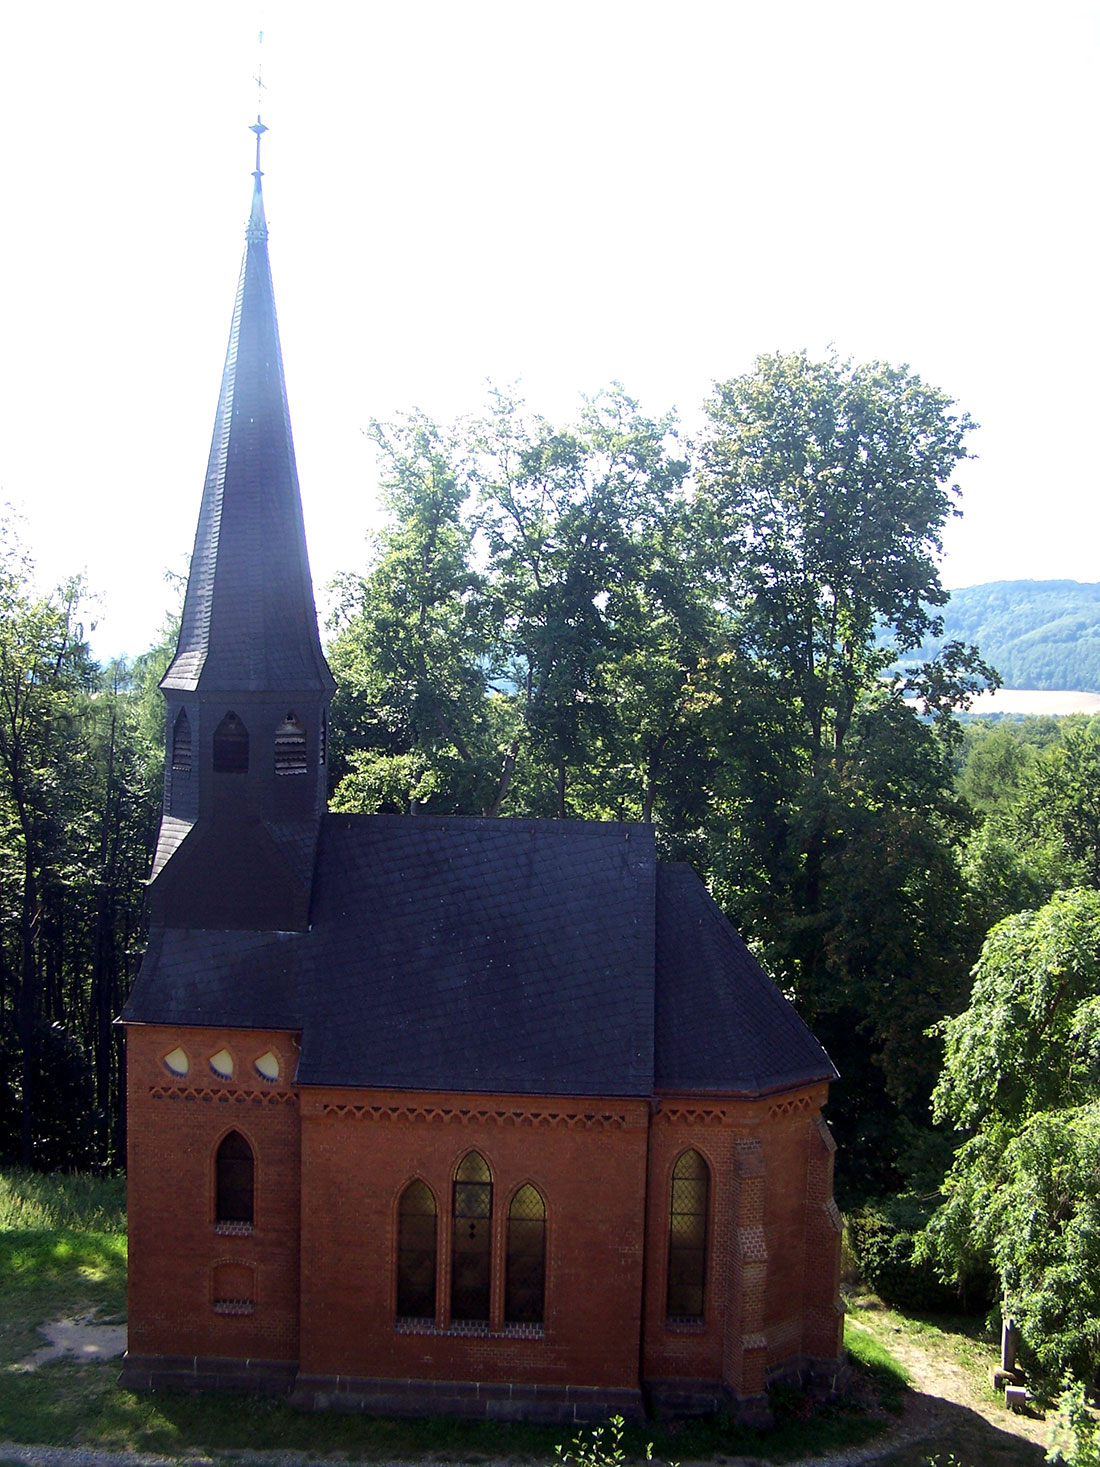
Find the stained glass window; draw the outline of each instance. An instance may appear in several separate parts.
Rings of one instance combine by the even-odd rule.
[[[455,1172],[453,1187],[453,1239],[451,1269],[451,1316],[453,1320],[489,1321],[490,1313],[492,1194],[492,1178],[487,1164],[481,1155],[472,1151],[460,1163]]]
[[[706,1239],[709,1184],[709,1167],[697,1151],[689,1150],[678,1159],[673,1170],[671,1192],[666,1313],[671,1318],[698,1319],[703,1318],[706,1269]]]

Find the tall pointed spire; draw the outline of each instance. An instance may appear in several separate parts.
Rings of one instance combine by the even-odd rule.
[[[253,200],[176,655],[161,686],[167,691],[309,689],[332,691],[332,680],[321,651],[305,539],[269,259],[259,160],[260,138],[267,129],[257,117]]]
[[[302,930],[308,923],[314,860],[326,802],[327,707],[334,685],[319,642],[269,261],[259,142],[266,129],[257,116],[255,187],[175,657],[160,684],[165,695],[167,742],[164,809],[149,891],[153,926],[209,929]]]

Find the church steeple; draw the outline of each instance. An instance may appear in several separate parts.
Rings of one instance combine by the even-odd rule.
[[[257,160],[250,217],[176,655],[161,685],[166,691],[272,689],[284,686],[330,692],[334,685],[321,651],[305,538],[271,274],[259,162],[260,135],[267,130],[257,118]]]
[[[164,813],[150,888],[153,921],[166,926],[295,930],[307,925],[314,851],[325,804],[326,709],[335,685],[320,648],[270,268],[259,143],[266,128],[257,116],[255,185],[176,653],[161,683],[168,707]]]

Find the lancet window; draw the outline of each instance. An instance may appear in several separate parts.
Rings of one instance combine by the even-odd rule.
[[[703,1319],[706,1267],[706,1243],[710,1174],[706,1161],[696,1150],[688,1150],[681,1155],[673,1168],[671,1185],[666,1312],[669,1319]]]
[[[216,1222],[220,1224],[234,1223],[251,1225],[254,1220],[254,1161],[252,1149],[245,1137],[235,1130],[229,1132],[220,1143],[216,1156]]]
[[[410,1183],[401,1195],[398,1214],[397,1316],[405,1318],[434,1320],[436,1309],[437,1237],[437,1209],[434,1195],[424,1182],[418,1180]]]

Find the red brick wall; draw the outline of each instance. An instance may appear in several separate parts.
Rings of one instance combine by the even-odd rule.
[[[303,1095],[302,1371],[310,1375],[432,1378],[628,1388],[638,1384],[647,1106],[646,1102],[318,1090]],[[494,1174],[493,1310],[489,1333],[480,1339],[447,1328],[450,1233],[446,1222],[455,1167],[470,1150],[479,1150]],[[521,1338],[503,1325],[504,1245],[507,1201],[524,1182],[538,1187],[547,1205],[547,1307],[542,1339]],[[395,1255],[398,1198],[413,1177],[426,1181],[436,1196],[440,1219],[436,1326],[401,1334],[395,1329]]]
[[[722,1381],[739,1397],[762,1393],[769,1368],[806,1357],[835,1358],[838,1352],[839,1219],[831,1199],[831,1139],[819,1115],[827,1087],[819,1086],[764,1100],[710,1100],[690,1096],[661,1098],[650,1133],[645,1362],[645,1379]],[[711,1181],[705,1319],[700,1326],[670,1325],[666,1319],[668,1213],[672,1170],[678,1157],[692,1147],[709,1162]]]
[[[297,1096],[290,1084],[298,1054],[291,1035],[273,1032],[130,1026],[127,1039],[129,1238],[129,1350],[136,1355],[195,1355],[294,1361],[298,1356],[299,1128]],[[214,1156],[223,1137],[235,1128],[249,1140],[255,1157],[254,1226],[251,1234],[216,1228]],[[250,1276],[256,1290],[252,1314],[215,1313],[215,1270],[220,1270],[219,1287],[241,1287]],[[253,1061],[270,1049],[280,1057],[280,1079],[273,1083],[260,1078]],[[234,1078],[225,1080],[211,1071],[208,1058],[224,1048],[234,1057]],[[171,1075],[162,1058],[179,1045],[191,1061],[186,1077]]]
[[[839,1218],[832,1200],[832,1141],[819,1115],[826,1087],[753,1101],[664,1096],[651,1113],[649,1102],[292,1088],[297,1046],[287,1033],[132,1026],[128,1038],[130,1231],[130,1351],[137,1356],[207,1356],[299,1362],[303,1374],[633,1388],[638,1384],[643,1298],[645,1307],[644,1380],[724,1383],[741,1398],[761,1393],[768,1370],[791,1360],[835,1358],[839,1351]],[[487,1331],[449,1324],[450,1189],[456,1164],[471,1150],[479,1150],[491,1168],[494,1186],[492,1317]],[[679,1155],[697,1149],[711,1168],[706,1309],[702,1323],[670,1326],[665,1318],[670,1178]],[[399,1194],[413,1177],[428,1183],[439,1206],[437,1321],[397,1329],[395,1253]],[[537,1186],[547,1206],[546,1316],[540,1332],[503,1323],[507,1202],[525,1182]],[[214,1157],[221,1139],[234,1128],[249,1138],[256,1159],[255,1224],[250,1233],[215,1226]],[[252,1313],[219,1313],[214,1298],[247,1290],[252,1282]],[[253,1061],[268,1049],[280,1056],[280,1079],[273,1083],[257,1074]],[[163,1059],[178,1044],[191,1058],[187,1077],[172,1076]],[[235,1058],[232,1080],[214,1074],[208,1059],[223,1047]]]

